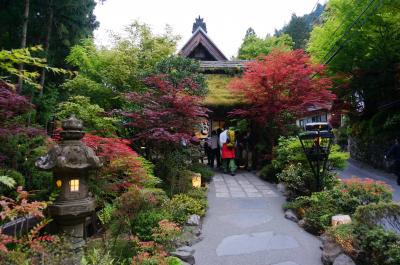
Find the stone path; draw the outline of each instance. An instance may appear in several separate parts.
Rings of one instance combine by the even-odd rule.
[[[247,172],[238,174],[234,177],[224,174],[216,174],[211,182],[209,192],[209,209],[203,224],[202,236],[203,240],[194,246],[195,250],[196,265],[321,265],[321,259],[320,241],[300,228],[297,224],[284,218],[282,207],[285,199],[274,186],[261,180],[253,174]]]

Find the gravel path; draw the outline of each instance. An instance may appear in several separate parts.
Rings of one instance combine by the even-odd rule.
[[[318,238],[307,233],[295,223],[284,218],[284,213],[281,209],[286,200],[274,186],[261,180],[253,173],[240,173],[233,177],[225,174],[216,174],[211,182],[208,197],[210,206],[203,224],[202,236],[203,240],[194,246],[195,250],[196,265],[321,265],[320,256],[321,258],[320,242]]]

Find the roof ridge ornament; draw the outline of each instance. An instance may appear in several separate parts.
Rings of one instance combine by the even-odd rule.
[[[206,33],[207,33],[207,29],[206,24],[204,21],[204,19],[200,17],[200,14],[199,17],[195,19],[195,22],[193,24],[192,33],[193,33],[199,28],[200,28]]]

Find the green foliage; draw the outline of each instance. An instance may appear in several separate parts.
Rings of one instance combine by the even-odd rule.
[[[377,208],[381,209],[382,206],[375,206],[375,203],[381,203],[390,201],[391,194],[387,187],[381,183],[370,180],[351,179],[340,184],[329,190],[312,193],[310,197],[304,196],[296,198],[293,202],[289,202],[285,207],[294,210],[303,218],[304,217],[311,231],[317,233],[321,233],[330,225],[331,217],[337,214],[353,214],[356,210],[355,219],[361,222],[365,222],[373,217],[380,216],[373,209]],[[390,206],[385,211],[386,213],[390,212]],[[397,212],[399,212],[399,206],[397,206]],[[370,217],[368,220],[368,214]]]
[[[312,29],[314,25],[319,22],[322,13],[324,9],[324,6],[318,3],[315,9],[312,13],[301,16],[297,16],[296,14],[292,14],[291,20],[279,31],[275,31],[275,35],[279,36],[282,34],[288,34],[293,39],[294,45],[293,49],[305,49]]]
[[[0,49],[0,68],[1,72],[5,72],[8,76],[0,76],[0,82],[5,82],[12,86],[14,86],[9,82],[11,81],[9,77],[16,77],[20,78],[25,82],[30,85],[38,89],[41,89],[41,87],[37,82],[37,78],[39,77],[39,73],[36,71],[25,70],[21,72],[19,69],[19,65],[22,64],[29,66],[40,68],[44,68],[55,73],[62,74],[71,74],[71,72],[60,68],[48,67],[46,63],[46,59],[32,56],[31,52],[35,52],[42,51],[42,46],[34,46],[29,48],[8,50]]]
[[[151,197],[152,201],[152,202],[156,207],[160,207],[169,200],[169,198],[164,190],[159,188],[145,188],[144,187],[143,192],[147,197]]]
[[[337,191],[341,193],[340,200],[337,201],[342,204],[342,208],[347,212],[352,213],[356,210],[358,206],[371,204],[370,208],[374,203],[385,202],[390,202],[392,199],[392,189],[383,182],[375,181],[370,179],[366,179],[350,178],[352,179],[343,180],[341,184],[336,187]]]
[[[202,204],[200,201],[193,198],[185,194],[178,194],[173,196],[171,200],[164,205],[165,209],[172,214],[173,220],[181,224],[184,224],[189,216],[193,214],[196,214],[200,216],[204,216],[206,208]]]
[[[167,260],[167,264],[170,265],[182,265],[182,261],[179,258],[175,257],[168,257]]]
[[[300,142],[300,140],[296,137],[280,137],[277,146],[274,151],[275,158],[272,161],[273,166],[278,172],[284,169],[287,165],[292,164],[300,163],[304,166],[308,166],[308,163]],[[329,155],[328,164],[328,168],[343,169],[346,167],[346,162],[349,157],[349,153],[342,151],[338,145],[333,145],[331,148],[331,152]]]
[[[239,49],[238,55],[238,59],[247,60],[254,59],[261,55],[266,55],[270,53],[274,49],[278,49],[286,51],[292,50],[294,44],[292,39],[288,34],[283,34],[279,37],[267,35],[265,38],[261,38],[255,35],[256,34],[252,34],[245,37]]]
[[[358,237],[358,241],[362,250],[365,255],[364,259],[368,264],[375,265],[395,265],[400,264],[400,236],[390,231],[386,231],[382,228],[377,226],[372,228],[367,227],[363,226],[359,226],[356,230],[356,234]]]
[[[154,240],[153,235],[153,229],[157,227],[158,227],[158,223],[162,220],[168,220],[172,218],[170,214],[165,211],[161,209],[152,209],[150,210],[141,212],[137,215],[132,224],[132,229],[133,231],[141,240],[146,241]]]
[[[187,150],[179,149],[173,149],[175,150],[168,149],[169,152],[165,151],[168,155],[162,157],[162,159],[158,159],[154,161],[155,167],[155,174],[162,179],[165,186],[166,184],[167,191],[173,194],[177,192],[181,189],[186,189],[190,185],[190,181],[191,174],[188,170],[190,163],[190,153],[187,152]],[[182,186],[178,188],[176,185],[179,181]],[[179,180],[182,176],[183,180]]]
[[[388,230],[389,229],[396,231],[398,228],[399,223],[398,219],[400,215],[400,207],[399,203],[389,202],[386,199],[386,203],[375,203],[359,207],[357,209],[354,215],[355,220],[361,224],[371,227],[378,225],[386,226],[384,227]]]
[[[115,118],[110,117],[106,117],[104,111],[99,105],[91,103],[89,98],[82,96],[72,96],[68,101],[60,103],[56,114],[57,118],[61,120],[69,118],[73,114],[84,122],[84,126],[87,131],[95,131],[99,134],[103,136],[115,136],[116,131],[117,129],[115,124],[119,121]]]
[[[10,189],[15,187],[16,183],[16,181],[12,178],[4,175],[0,175],[0,184],[4,185],[5,187]]]
[[[311,192],[315,190],[315,178],[311,171],[305,168],[300,162],[296,164],[289,164],[289,166],[285,168],[282,172],[277,174],[277,178],[280,182],[284,182],[287,186],[287,190],[291,192],[293,197],[301,196],[306,195],[311,195]]]
[[[141,156],[139,156],[136,158],[139,163],[141,167],[146,173],[146,179],[144,183],[143,184],[144,187],[148,188],[152,188],[156,186],[161,183],[161,180],[157,177],[154,174],[154,164],[150,161]]]
[[[276,183],[278,180],[276,171],[273,165],[272,164],[268,164],[264,166],[263,166],[259,173],[261,178],[269,182],[271,182]]]
[[[123,103],[123,93],[130,91],[138,91],[144,89],[143,78],[153,72],[156,64],[162,60],[172,55],[176,48],[177,36],[173,35],[170,28],[166,28],[165,33],[158,35],[152,33],[149,25],[140,23],[137,21],[126,27],[124,36],[113,34],[113,41],[114,45],[110,48],[100,47],[96,47],[92,39],[85,40],[79,45],[74,46],[66,61],[78,68],[80,73],[76,78],[68,81],[64,86],[71,93],[78,95],[82,95],[90,98],[91,102],[98,105],[106,110],[118,109],[122,107]]]
[[[203,164],[199,163],[194,163],[190,166],[190,170],[196,173],[200,173],[201,175],[202,181],[207,182],[211,181],[211,179],[214,175],[214,172],[210,168]]]
[[[188,196],[196,200],[201,203],[201,204],[204,209],[208,208],[207,192],[207,188],[203,187],[199,188],[193,188],[187,192],[186,193]]]
[[[200,65],[198,61],[180,56],[171,56],[161,60],[155,66],[155,74],[163,74],[167,75],[167,79],[176,87],[180,84],[189,79],[196,83],[199,87],[193,91],[187,87],[188,93],[193,95],[204,96],[207,94],[207,88],[204,75],[200,73]]]
[[[84,265],[111,265],[115,264],[114,261],[109,252],[105,253],[104,253],[100,250],[96,248],[94,248],[87,251],[86,251],[84,256],[82,258],[81,264]]]
[[[113,204],[105,204],[103,208],[101,209],[97,215],[102,225],[106,225],[110,223],[112,220],[114,216],[115,210],[116,212],[116,206]]]
[[[356,1],[342,0],[329,0],[324,16],[323,24],[315,27],[311,34],[308,51],[315,59],[323,63],[340,47],[341,49],[329,64],[330,71],[339,73],[343,76],[347,75],[347,89],[339,90],[339,98],[344,101],[352,99],[352,108],[350,113],[351,123],[361,120],[367,120],[377,113],[382,111],[379,107],[399,97],[399,93],[395,85],[397,65],[400,59],[400,49],[399,34],[400,19],[399,4],[398,0],[393,0],[378,2],[371,2],[367,0]],[[350,26],[370,3],[371,6],[351,30]],[[347,30],[346,37],[339,40]],[[341,46],[348,37],[346,45]],[[361,25],[365,19],[365,24]],[[381,123],[378,128],[382,127]]]
[[[4,184],[5,185],[0,185],[0,194],[5,195],[3,196],[11,197],[15,198],[17,194],[14,189],[10,189],[13,187],[24,186],[25,184],[25,179],[23,175],[17,171],[10,169],[0,169],[0,176],[4,176],[8,179],[5,179],[6,183],[13,184],[11,187]]]

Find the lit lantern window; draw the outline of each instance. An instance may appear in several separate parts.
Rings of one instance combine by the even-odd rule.
[[[79,190],[79,179],[73,179],[71,180],[70,181],[70,191],[73,192],[78,192]]]

